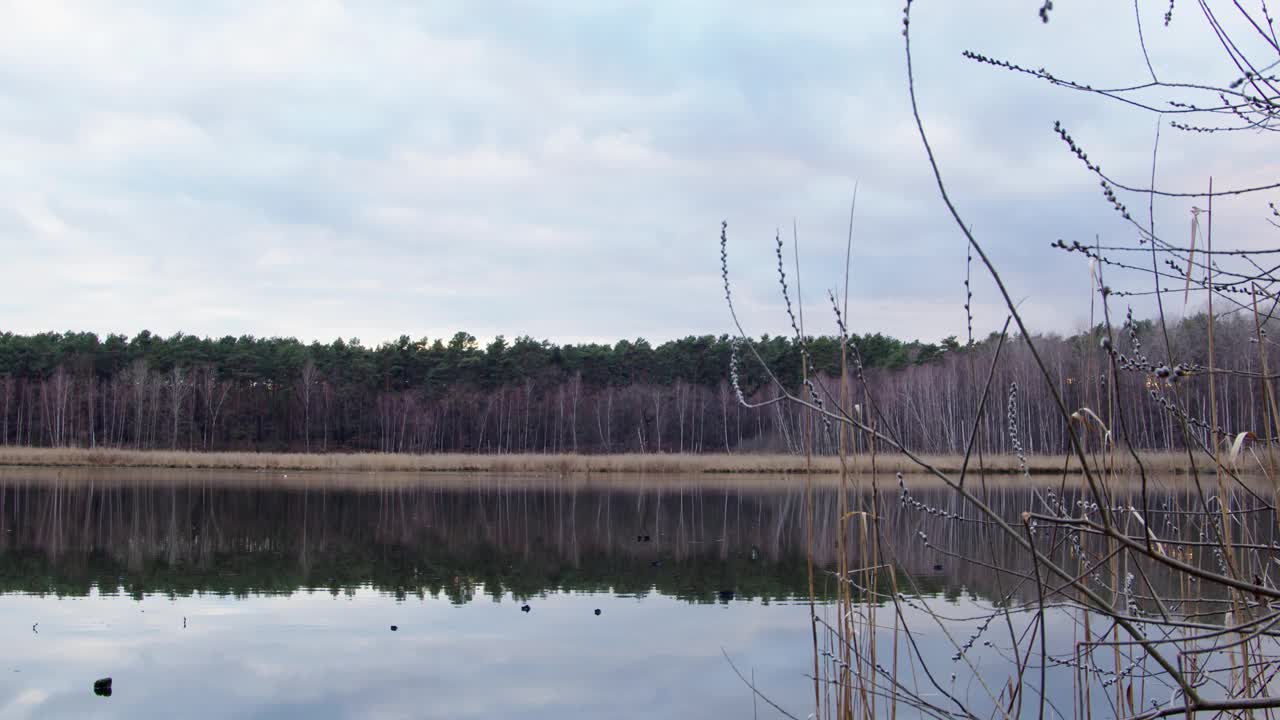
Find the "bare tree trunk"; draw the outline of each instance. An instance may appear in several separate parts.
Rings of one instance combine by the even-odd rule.
[[[522,451],[529,452],[530,410],[533,384],[531,379],[526,379],[524,406],[524,424],[522,442]]]
[[[96,428],[96,414],[98,385],[97,376],[91,372],[86,382],[86,391],[88,424],[89,444],[90,448],[95,448],[97,443]]]
[[[662,453],[661,441],[662,437],[661,432],[661,410],[660,399],[661,397],[659,388],[653,391],[653,397],[655,416],[655,426],[656,452]]]
[[[410,411],[412,404],[406,392],[401,395],[400,399],[401,415],[401,419],[397,452],[404,452],[405,438],[405,432]]]
[[[27,392],[27,396],[25,400],[26,410],[27,445],[34,445],[35,441],[33,437],[34,425],[34,421],[35,395],[34,390],[28,383]]]
[[[683,454],[685,447],[684,443],[685,439],[684,427],[685,423],[685,405],[684,400],[687,393],[683,393],[683,381],[677,380],[675,386],[675,400],[677,408],[679,440],[679,452]]]
[[[309,357],[302,367],[298,394],[303,407],[304,421],[303,425],[304,445],[304,452],[310,452],[310,418],[312,391],[317,379],[317,370],[313,360]]]
[[[176,364],[169,374],[169,396],[172,421],[171,449],[176,450],[178,433],[179,432],[182,404],[190,387],[185,370]]]
[[[600,399],[597,395],[595,405],[596,405],[597,427],[602,447],[604,447],[606,452],[608,451],[608,440],[606,436],[601,415]]]
[[[9,412],[12,399],[14,383],[12,376],[6,375],[0,381],[0,445],[9,445]]]
[[[134,362],[129,371],[131,382],[135,397],[135,417],[134,446],[140,449],[143,447],[147,384],[149,376],[146,360],[139,359]]]
[[[577,416],[577,412],[581,380],[581,374],[580,372],[575,375],[572,408],[572,430],[573,450],[575,454],[578,452],[578,444],[577,429],[578,425]]]
[[[333,388],[328,382],[321,380],[321,395],[323,419],[322,440],[322,452],[327,452],[327,444],[329,437],[329,421],[333,398]]]
[[[722,426],[724,442],[724,448],[726,453],[730,453],[727,410],[729,393],[727,384],[723,380],[720,385],[720,395],[722,411]]]
[[[218,380],[215,368],[211,365],[206,365],[202,373],[201,390],[206,419],[203,435],[204,448],[208,450],[212,448],[217,428],[218,417],[224,404],[232,384],[230,380]]]

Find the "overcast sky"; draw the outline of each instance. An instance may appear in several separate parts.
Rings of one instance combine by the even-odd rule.
[[[830,329],[824,293],[840,281],[849,202],[859,186],[850,298],[852,330],[931,340],[963,332],[964,243],[944,213],[909,116],[899,2],[762,3],[722,2],[423,2],[300,0],[124,3],[0,0],[0,249],[3,255],[0,331],[65,330],[360,338],[368,345],[400,336],[530,335],[562,342],[729,332],[717,267],[719,222],[729,221],[732,271],[749,332],[777,332],[786,327],[773,268],[773,233],[798,225],[810,328]],[[1150,173],[1153,116],[965,61],[967,47],[1097,84],[1144,82],[1132,6],[1112,0],[1059,2],[1048,26],[1039,22],[1037,0],[919,1],[913,23],[921,108],[955,197],[1037,330],[1067,332],[1088,322],[1088,271],[1083,259],[1049,250],[1053,239],[1133,241],[1134,232],[1100,199],[1097,184],[1064,149],[1051,128],[1062,119],[1109,172],[1138,184]],[[1161,142],[1161,185],[1201,188],[1209,175],[1245,180],[1277,174],[1255,135],[1219,141],[1215,149],[1167,130]],[[1229,82],[1232,77],[1194,5],[1180,3],[1171,28],[1160,26],[1166,3],[1144,5],[1148,46],[1166,78]],[[1222,220],[1223,234],[1244,246],[1266,239],[1263,202],[1253,199]],[[975,281],[978,332],[996,329],[1004,318],[989,281]],[[1157,222],[1185,236],[1189,204],[1159,205]]]

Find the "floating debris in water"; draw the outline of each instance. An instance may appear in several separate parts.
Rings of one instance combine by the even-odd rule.
[[[390,630],[394,632],[398,630],[398,626],[396,625],[391,625],[390,628]]]
[[[113,682],[111,677],[95,680],[93,687],[95,695],[106,697],[111,697],[113,690]]]
[[[661,560],[654,560],[650,563],[652,567],[659,567],[663,564]]]
[[[943,571],[944,567],[942,564],[936,564],[932,567],[935,572],[939,572]]]
[[[521,611],[526,613],[530,612],[531,608],[528,604],[523,604],[520,609]]]
[[[40,634],[38,632],[38,622],[37,622],[33,624],[32,628],[32,632],[36,634]]]
[[[723,600],[730,600],[734,599],[735,595],[735,590],[719,590],[719,597]]]
[[[598,608],[594,610],[594,614],[597,616],[601,615],[601,609]]]

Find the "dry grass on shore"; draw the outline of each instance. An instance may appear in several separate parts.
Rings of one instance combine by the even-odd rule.
[[[545,454],[511,454],[507,455],[339,453],[323,454],[227,452],[151,451],[104,449],[4,447],[0,449],[0,466],[147,468],[356,472],[453,472],[586,474],[633,473],[649,474],[702,473],[735,474],[783,474],[804,472],[804,456],[773,454],[625,454],[603,455]],[[1187,472],[1187,455],[1179,453],[1143,453],[1144,466],[1152,473],[1170,474]],[[1068,464],[1063,456],[1033,456],[1027,459],[1030,472],[1037,474],[1056,474],[1079,471],[1076,462]],[[876,459],[879,472],[919,472],[905,456],[880,454]],[[1018,473],[1018,460],[1012,456],[986,456],[983,462],[988,473]],[[964,459],[958,455],[925,456],[926,461],[945,471],[958,472]],[[814,472],[829,474],[840,472],[839,460],[834,457],[814,457]],[[852,470],[864,473],[872,468],[869,454],[851,457]],[[1134,469],[1132,459],[1118,452],[1113,460],[1117,471]],[[1197,458],[1201,471],[1212,471],[1212,460]],[[977,457],[971,459],[970,471],[977,471]]]

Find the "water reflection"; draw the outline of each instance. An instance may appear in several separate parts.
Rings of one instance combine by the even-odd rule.
[[[339,592],[367,586],[398,596],[442,596],[463,604],[480,593],[528,597],[556,590],[637,594],[652,592],[694,602],[717,602],[731,597],[774,601],[807,597],[805,490],[796,479],[741,483],[672,477],[611,482],[471,476],[387,486],[330,486],[304,481],[282,488],[278,479],[211,475],[165,476],[111,482],[67,473],[59,479],[0,476],[0,591],[74,596],[119,589],[132,595],[208,592],[238,596],[322,589]],[[979,597],[1033,601],[1016,590],[1018,576],[1030,573],[1026,555],[943,488],[912,489],[911,498],[926,509],[899,502],[896,484],[882,490],[880,530],[895,561],[923,593],[966,591]],[[835,567],[839,489],[825,483],[813,489],[815,558],[819,571]],[[1045,487],[1012,486],[988,494],[987,502],[1008,519],[1044,506]],[[1181,517],[1162,508],[1179,505],[1179,496],[1164,494],[1149,499],[1148,525],[1163,535],[1171,534]],[[1267,513],[1256,513],[1248,533],[1259,542],[1273,542],[1276,527]],[[855,522],[848,535],[851,556],[857,557],[861,535]],[[870,494],[850,493],[846,506],[858,510]],[[1060,555],[1069,554],[1072,543],[1062,538],[1053,543]],[[820,571],[818,593],[829,592],[832,580]],[[1080,497],[1068,491],[1053,501],[1071,505]],[[1141,497],[1121,494],[1115,502],[1141,504]],[[1152,583],[1161,582],[1160,568],[1151,569]]]
[[[199,591],[240,595],[322,588],[336,592],[366,586],[398,595],[444,595],[457,604],[470,600],[479,589],[492,596],[529,596],[556,590],[601,591],[641,594],[652,591],[686,600],[710,602],[728,597],[786,599],[806,593],[802,492],[714,488],[668,482],[653,483],[648,490],[572,487],[554,482],[534,485],[495,478],[476,478],[460,488],[431,483],[390,489],[280,489],[209,484],[137,483],[103,486],[93,483],[0,481],[0,591],[82,596],[95,587],[107,590],[119,587],[136,596],[152,593],[183,595]]]
[[[605,481],[470,476],[396,482],[250,476],[76,473],[58,475],[0,471],[0,618],[0,717],[496,717],[746,717],[752,698],[725,664],[723,647],[780,703],[803,718],[812,703],[812,686],[802,676],[812,665],[807,594],[805,490],[797,478],[711,479],[670,477]],[[925,657],[947,658],[955,651],[938,621],[957,639],[977,632],[995,600],[1031,603],[1033,588],[1018,582],[1026,557],[942,489],[913,488],[912,503],[900,502],[897,485],[888,482],[880,508],[880,530],[902,574],[943,618],[906,608],[904,619]],[[825,482],[814,489],[814,533],[819,595],[831,593],[840,502],[838,489]],[[988,502],[1009,519],[1044,504],[1047,488],[1013,484],[987,494]],[[994,631],[983,635],[968,657],[985,672],[1004,673],[1008,649]],[[1144,515],[1150,528],[1173,533],[1182,496],[1164,493]],[[1259,542],[1274,541],[1274,516],[1258,512],[1239,530]],[[1077,631],[1071,617],[1054,615],[1049,640],[1070,647]],[[94,696],[91,682],[106,675],[116,678],[112,698]],[[954,663],[956,687],[979,693],[964,665]],[[1049,677],[1070,689],[1071,671],[1053,667]],[[1169,577],[1151,567],[1144,575],[1158,589]],[[861,551],[856,521],[848,539],[853,558]],[[847,508],[859,510],[868,494],[850,493]],[[1066,557],[1072,544],[1061,537],[1052,551]],[[1075,504],[1080,496],[1066,492],[1053,502]],[[1141,503],[1135,494],[1120,494],[1116,503]],[[830,622],[831,605],[818,610]]]
[[[807,605],[782,601],[806,592],[801,492],[664,480],[636,490],[624,486],[469,477],[405,486],[281,487],[211,476],[117,480],[67,475],[61,479],[0,476],[0,616],[10,620],[0,626],[0,717],[342,717],[715,718],[750,714],[752,698],[725,663],[721,648],[741,662],[780,703],[800,707],[808,693],[801,673],[809,654]],[[112,698],[94,696],[92,682],[107,675],[115,678]]]

